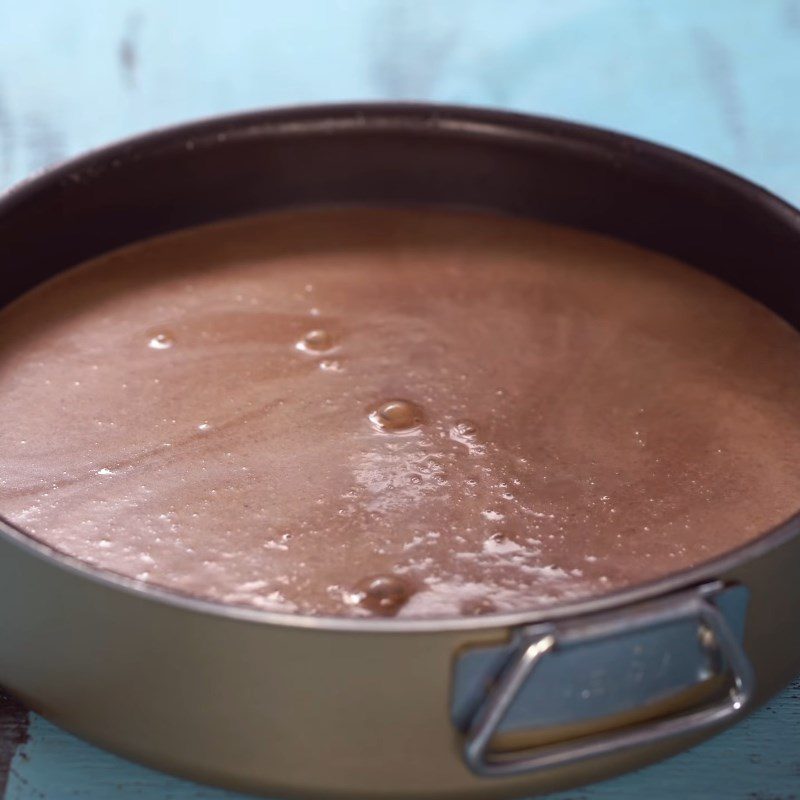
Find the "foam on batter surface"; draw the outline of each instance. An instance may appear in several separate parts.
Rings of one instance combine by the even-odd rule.
[[[179,592],[227,603],[316,615],[438,617],[530,609],[622,588],[666,575],[738,546],[791,515],[800,503],[800,335],[772,313],[727,285],[669,258],[603,237],[539,223],[469,213],[355,209],[281,213],[185,231],[116,251],[47,282],[0,313],[0,512],[31,535],[93,565]]]

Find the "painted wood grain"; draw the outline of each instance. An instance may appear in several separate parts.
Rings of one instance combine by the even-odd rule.
[[[17,756],[18,749],[28,741],[28,733],[29,715],[27,710],[0,688],[0,797],[2,797],[6,788],[13,759]]]
[[[417,99],[496,106],[572,118],[662,141],[738,171],[798,204],[800,199],[800,0],[563,0],[113,0],[0,0],[0,188],[52,163],[122,136],[196,117],[268,105],[359,99]],[[682,756],[618,780],[559,796],[559,800],[664,800],[671,799],[789,800],[800,797],[800,684],[796,684],[738,727]],[[29,800],[157,798],[231,800],[236,796],[160,775],[92,748],[0,696],[0,791],[5,782],[7,800]]]
[[[129,134],[191,118],[267,105],[354,99],[404,98],[499,106],[578,119],[663,141],[728,166],[800,202],[800,113],[796,112],[800,78],[800,0],[669,0],[565,0],[248,0],[113,0],[0,0],[0,184],[17,180],[51,162]]]

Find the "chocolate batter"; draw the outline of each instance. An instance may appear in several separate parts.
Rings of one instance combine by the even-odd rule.
[[[0,313],[0,512],[54,548],[102,568],[186,594],[264,609],[320,615],[435,617],[530,609],[640,583],[688,567],[743,543],[792,514],[800,504],[800,336],[771,312],[726,285],[663,256],[595,235],[542,224],[475,214],[426,211],[328,210],[264,216],[182,232],[114,252],[48,282]]]

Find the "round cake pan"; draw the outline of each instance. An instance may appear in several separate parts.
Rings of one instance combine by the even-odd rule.
[[[5,521],[0,527],[0,683],[54,723],[131,759],[202,781],[272,796],[364,798],[510,798],[552,791],[605,778],[671,755],[741,718],[784,686],[800,670],[800,517],[796,516],[733,552],[653,583],[544,611],[452,620],[350,620],[281,615],[199,601],[104,573],[55,552]],[[135,138],[64,164],[14,189],[0,201],[0,255],[2,304],[74,264],[125,244],[180,228],[271,209],[341,204],[465,207],[541,219],[608,234],[673,256],[716,275],[762,302],[796,326],[800,320],[800,214],[768,193],[708,164],[629,137],[558,121],[489,111],[419,105],[357,105],[267,111],[206,121]]]

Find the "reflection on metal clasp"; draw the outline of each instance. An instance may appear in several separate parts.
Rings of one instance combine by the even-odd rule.
[[[646,602],[633,607],[546,626],[534,626],[522,632],[510,660],[491,687],[467,727],[464,756],[469,767],[480,776],[504,776],[535,772],[642,746],[713,726],[742,713],[751,698],[754,682],[753,670],[740,642],[714,600],[714,596],[725,589],[716,582],[687,592]],[[713,644],[717,656],[712,662],[730,675],[730,683],[724,696],[697,708],[604,733],[541,746],[521,753],[491,753],[490,744],[526,684],[535,678],[536,669],[561,652],[605,640],[613,642],[615,637],[627,637],[684,621],[692,622],[696,638]]]

